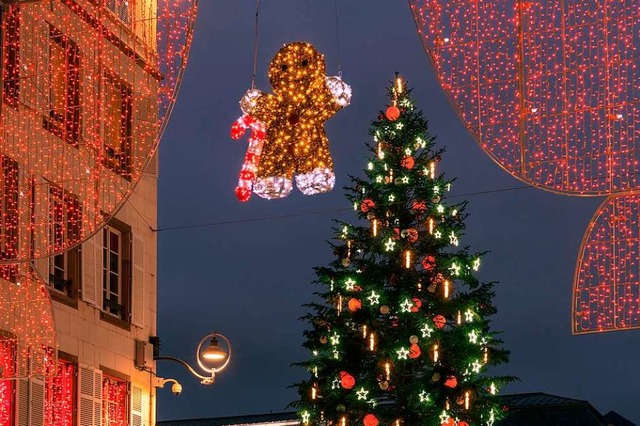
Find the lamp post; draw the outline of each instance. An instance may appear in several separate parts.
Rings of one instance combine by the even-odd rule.
[[[157,361],[164,360],[174,361],[185,367],[192,375],[199,379],[201,384],[206,385],[214,385],[216,374],[224,369],[229,363],[231,358],[232,352],[231,344],[228,338],[218,332],[213,332],[203,337],[200,341],[196,350],[196,358],[198,366],[205,374],[200,373],[186,362],[175,357],[167,356],[157,356],[153,359]],[[219,346],[219,340],[225,342],[226,350]],[[203,349],[203,345],[208,341],[208,346]]]

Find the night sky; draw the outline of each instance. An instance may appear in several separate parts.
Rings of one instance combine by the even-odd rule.
[[[202,0],[191,57],[180,95],[160,150],[159,228],[206,223],[223,223],[215,226],[159,231],[159,335],[162,341],[162,354],[176,356],[195,364],[195,346],[202,336],[215,330],[231,338],[235,356],[212,388],[201,385],[183,369],[166,361],[159,364],[160,376],[178,378],[185,390],[177,398],[167,389],[159,390],[158,413],[159,420],[250,414],[283,411],[296,395],[289,387],[306,373],[289,365],[308,357],[302,347],[304,324],[297,319],[305,312],[301,305],[312,298],[313,267],[328,263],[333,257],[326,241],[331,238],[332,217],[354,222],[355,218],[341,188],[348,184],[347,174],[361,174],[366,164],[369,122],[385,107],[387,85],[397,71],[404,75],[441,146],[448,148],[439,167],[450,177],[458,177],[451,195],[525,186],[494,164],[464,128],[439,87],[421,45],[407,3],[399,0],[339,1],[340,35],[343,78],[353,87],[353,102],[326,124],[338,179],[332,193],[308,197],[294,190],[289,198],[271,202],[254,196],[247,204],[237,202],[234,191],[247,144],[246,140],[230,140],[229,126],[241,113],[237,102],[251,84],[255,1],[245,0]],[[601,199],[566,197],[530,188],[466,197],[470,202],[466,236],[460,241],[476,251],[489,250],[480,272],[483,279],[498,281],[494,329],[502,330],[506,348],[512,350],[511,363],[492,372],[519,376],[521,380],[503,392],[545,392],[589,401],[604,414],[612,409],[640,424],[640,412],[637,407],[640,373],[637,364],[640,341],[637,331],[578,336],[569,334],[574,265],[582,236]],[[261,2],[257,89],[270,91],[265,72],[269,62],[283,43],[300,40],[313,43],[326,57],[329,74],[338,74],[338,53],[333,0],[274,0]]]

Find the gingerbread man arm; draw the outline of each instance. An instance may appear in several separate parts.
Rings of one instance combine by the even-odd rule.
[[[240,101],[242,112],[251,116],[267,125],[272,121],[275,116],[275,112],[277,109],[277,99],[274,95],[265,93],[258,90],[248,90]]]
[[[335,113],[349,104],[351,99],[351,87],[342,81],[341,77],[333,76],[325,77],[325,84],[320,95],[316,97],[316,106],[322,113],[324,120],[328,119],[334,115]]]

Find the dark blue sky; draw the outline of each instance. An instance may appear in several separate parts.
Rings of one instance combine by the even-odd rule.
[[[339,1],[343,74],[354,93],[352,104],[327,123],[337,177],[336,189],[328,194],[308,198],[295,190],[289,198],[271,202],[255,197],[246,205],[238,202],[233,194],[247,142],[230,140],[229,127],[240,114],[238,100],[251,84],[254,0],[202,0],[192,53],[180,96],[160,149],[159,228],[219,221],[230,221],[349,208],[340,188],[348,183],[347,174],[359,174],[365,165],[369,123],[386,104],[385,87],[396,71],[402,72],[412,87],[419,107],[423,109],[440,144],[447,148],[441,167],[449,177],[459,177],[452,194],[522,186],[489,159],[463,127],[438,86],[417,35],[407,2],[395,0]],[[216,329],[233,340],[235,356],[214,387],[203,387],[184,370],[164,363],[159,366],[161,376],[179,378],[185,389],[179,398],[161,389],[158,401],[159,419],[206,417],[282,411],[296,395],[287,387],[305,373],[289,365],[307,357],[301,346],[303,324],[296,319],[305,312],[300,306],[311,299],[313,267],[330,261],[332,254],[325,241],[331,237],[332,217],[355,220],[350,211],[159,232],[159,329],[163,355],[174,355],[193,363],[195,346],[202,335]],[[601,411],[615,410],[636,422],[640,422],[637,400],[640,369],[636,368],[640,343],[635,331],[573,337],[570,333],[571,289],[576,255],[584,231],[600,200],[560,196],[533,189],[471,196],[466,236],[462,241],[476,250],[491,250],[481,269],[483,279],[501,281],[496,288],[498,312],[493,327],[504,331],[505,346],[512,351],[512,362],[495,372],[520,376],[521,382],[506,388],[506,392],[541,391],[589,401]],[[283,43],[299,40],[311,42],[326,55],[329,73],[337,73],[338,56],[333,1],[278,0],[262,2],[257,87],[268,92],[266,65]]]

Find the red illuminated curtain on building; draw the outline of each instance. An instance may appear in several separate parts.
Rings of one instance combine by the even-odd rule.
[[[12,426],[13,410],[14,380],[0,380],[0,426]],[[2,341],[0,344],[0,368],[2,369],[3,375],[12,377],[15,373],[15,366],[13,344],[7,341]]]
[[[103,419],[102,426],[128,426],[127,411],[127,382],[122,380],[106,376],[103,378],[103,402],[102,415]]]
[[[76,393],[76,379],[76,367],[71,363],[62,360],[58,360],[56,376],[48,379],[46,385],[45,424],[53,426],[73,426],[73,421],[75,409]]]

